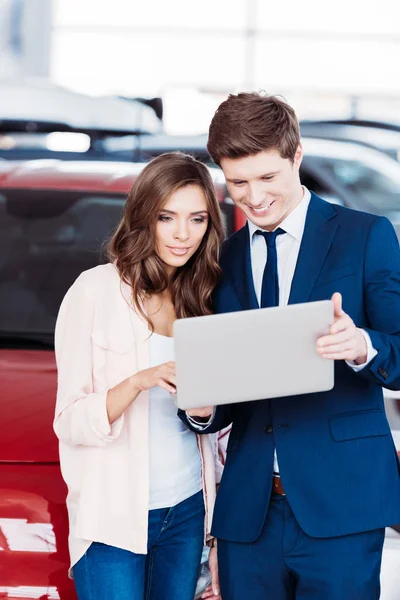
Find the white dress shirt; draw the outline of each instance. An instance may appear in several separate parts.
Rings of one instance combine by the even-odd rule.
[[[286,306],[288,303],[292,281],[297,263],[300,246],[304,230],[306,217],[311,195],[308,190],[304,190],[303,199],[293,211],[280,223],[279,227],[285,231],[286,235],[281,235],[276,237],[277,262],[279,289],[279,306]],[[261,305],[261,295],[263,275],[267,259],[267,245],[263,236],[254,234],[261,229],[249,220],[248,222],[252,271],[254,287],[259,306]]]
[[[279,290],[279,306],[286,306],[289,299],[293,277],[295,271],[306,220],[307,213],[311,197],[309,190],[303,186],[303,197],[301,201],[279,225],[287,234],[276,236],[277,263]],[[252,222],[248,221],[251,261],[253,281],[255,291],[259,306],[261,305],[262,280],[267,259],[267,245],[263,236],[255,234],[261,229]],[[352,361],[345,361],[354,371],[358,371],[365,367],[375,356],[378,352],[373,348],[369,335],[365,331],[361,330],[366,340],[367,346],[367,359],[365,363],[359,365]],[[207,424],[201,424],[190,419],[191,423],[202,429],[212,422],[213,414]],[[277,457],[275,451],[274,471],[279,472]]]

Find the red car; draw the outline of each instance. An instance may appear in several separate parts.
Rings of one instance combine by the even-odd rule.
[[[0,160],[0,424],[0,598],[76,600],[73,583],[66,577],[69,560],[67,543],[68,525],[65,503],[66,487],[60,475],[57,440],[52,429],[56,390],[56,368],[53,347],[54,326],[59,306],[65,293],[80,272],[104,261],[104,242],[119,221],[126,196],[143,164],[101,162],[69,162],[40,160],[20,163]],[[233,205],[226,200],[226,190],[219,170],[211,170],[228,232],[235,228]]]

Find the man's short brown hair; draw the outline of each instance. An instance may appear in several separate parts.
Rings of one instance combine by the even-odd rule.
[[[276,149],[280,154],[282,158],[287,158],[293,161],[300,142],[300,134],[298,120],[294,110],[282,99],[276,96],[258,93],[240,93],[236,95],[231,94],[218,108],[210,125],[207,149],[214,162],[219,166],[222,158],[241,158],[261,152]]]

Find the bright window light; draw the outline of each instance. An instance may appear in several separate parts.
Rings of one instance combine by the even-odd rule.
[[[86,134],[67,132],[53,132],[48,135],[46,141],[47,148],[52,151],[78,152],[85,153],[90,147],[90,137]]]

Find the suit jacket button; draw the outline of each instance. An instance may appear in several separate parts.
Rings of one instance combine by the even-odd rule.
[[[387,370],[382,367],[381,366],[378,370],[378,373],[386,380],[388,378],[389,374]]]
[[[264,428],[264,432],[270,434],[273,432],[273,427],[270,425],[266,425]]]

